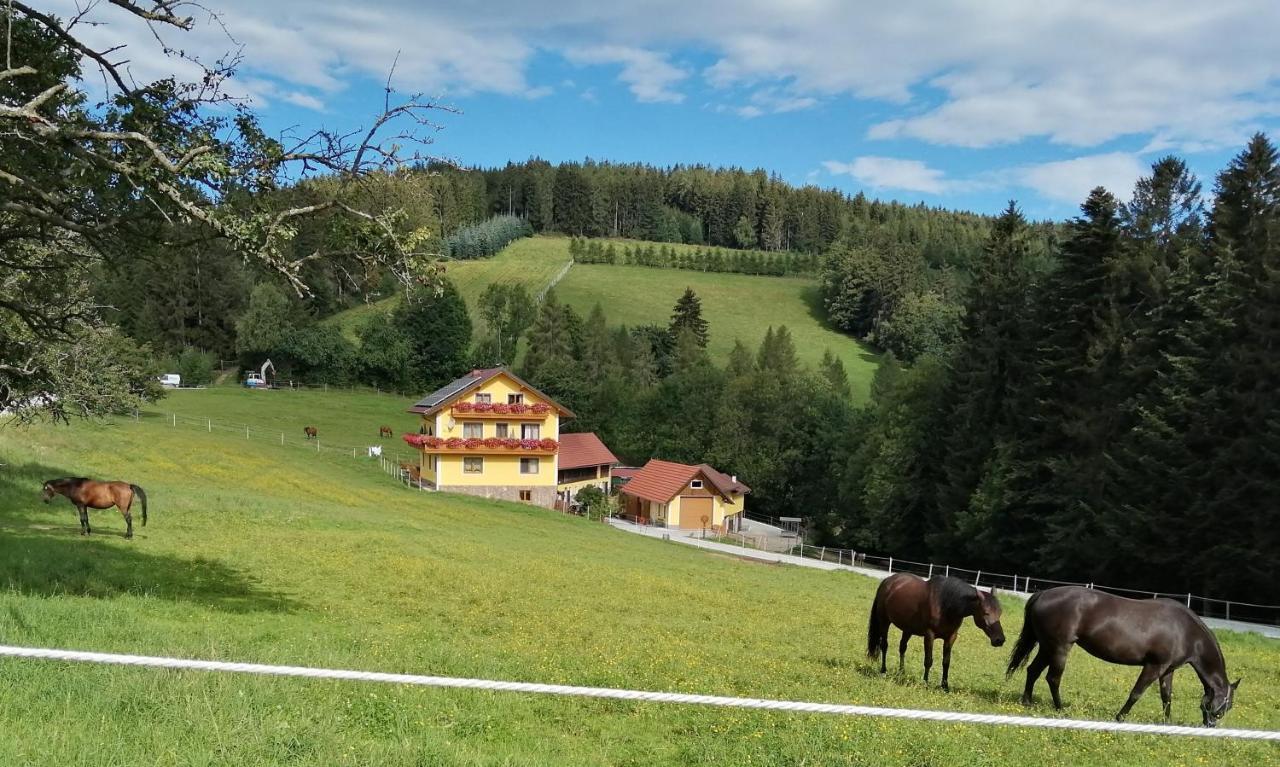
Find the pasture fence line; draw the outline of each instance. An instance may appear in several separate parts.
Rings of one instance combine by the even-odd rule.
[[[1064,581],[1021,574],[1008,574],[927,562],[921,562],[889,556],[877,556],[855,550],[799,543],[788,552],[792,555],[845,565],[894,573],[907,572],[927,578],[940,574],[957,577],[974,584],[1027,594],[1062,585],[1073,585],[1136,598],[1167,598],[1181,602],[1202,617],[1280,626],[1280,606],[1221,599],[1189,593],[1178,593],[1124,588],[1089,582]]]
[[[145,656],[0,645],[0,657],[4,657],[156,668],[319,679],[386,683],[431,687],[580,697],[674,704],[684,704],[777,711],[888,718],[961,724],[1001,725],[1066,730],[1271,741],[1280,742],[1280,731],[1275,731],[1102,721],[931,710],[904,709],[870,706],[651,691],[421,675]]]
[[[568,273],[574,264],[573,259],[566,263],[552,280],[538,291],[534,298],[535,302],[540,303],[543,301],[547,293],[557,285]]]
[[[208,433],[219,432],[241,435],[247,440],[254,440],[312,451],[318,454],[334,454],[367,459],[378,458],[380,468],[390,474],[394,474],[388,467],[419,460],[416,455],[383,449],[380,454],[370,455],[370,449],[378,444],[352,445],[322,441],[322,437],[306,438],[289,437],[287,432],[258,425],[201,416],[193,416],[170,412],[143,411],[136,408],[130,420],[136,423],[151,422],[162,424],[172,429],[184,428]]]

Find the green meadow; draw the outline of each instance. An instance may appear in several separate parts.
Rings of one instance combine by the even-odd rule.
[[[969,624],[955,650],[950,694],[919,681],[921,645],[911,646],[905,674],[880,675],[864,656],[866,620],[876,581],[861,576],[755,563],[615,531],[605,525],[532,507],[406,489],[378,471],[375,461],[193,425],[172,426],[158,414],[176,412],[297,434],[307,422],[335,440],[374,444],[378,424],[408,429],[407,400],[369,394],[227,390],[177,391],[140,420],[0,429],[0,639],[18,645],[742,696],[1051,716],[1046,689],[1030,712],[1018,703],[1020,681],[1002,676],[1009,647],[994,649]],[[1277,759],[1276,745],[1218,740],[1082,733],[620,702],[0,659],[0,764],[7,765],[918,765],[1267,764]],[[94,536],[79,537],[75,512],[65,500],[40,504],[40,481],[63,474],[125,479],[147,488],[151,523],[126,542],[118,513],[94,512]],[[1280,643],[1252,635],[1222,633],[1229,671],[1245,678],[1227,727],[1280,729]],[[1127,695],[1137,670],[1103,664],[1076,650],[1062,685],[1070,718],[1109,719]],[[1175,675],[1174,722],[1198,723],[1199,684],[1188,668]],[[1131,721],[1161,722],[1159,697],[1153,689],[1134,710]],[[1005,633],[1017,634],[1022,603],[1006,598]]]
[[[709,350],[715,359],[723,364],[737,339],[755,351],[770,326],[786,325],[793,336],[801,361],[816,366],[827,349],[842,360],[858,398],[866,397],[878,362],[878,354],[855,339],[829,328],[822,320],[818,283],[814,278],[761,276],[620,265],[575,264],[555,289],[558,298],[585,315],[599,302],[612,325],[667,324],[675,302],[689,286],[699,295],[711,332]],[[476,313],[477,298],[490,282],[519,282],[535,293],[550,283],[569,260],[569,238],[537,236],[517,241],[490,259],[449,263],[447,271],[470,307],[477,332],[483,325]],[[354,340],[357,327],[373,312],[392,310],[399,299],[393,298],[344,311],[325,320],[339,325]],[[651,244],[628,240],[610,240],[618,248]]]

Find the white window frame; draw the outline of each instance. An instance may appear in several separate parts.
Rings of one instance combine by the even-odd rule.
[[[540,462],[538,457],[522,457],[520,460],[520,473],[523,475],[537,475],[540,471]],[[531,465],[534,469],[531,471],[526,471],[526,465]]]
[[[482,439],[484,438],[483,431],[484,422],[463,422],[463,439],[475,438]],[[468,434],[468,429],[472,428],[473,427],[478,429],[479,433],[474,435]]]
[[[484,461],[483,457],[477,456],[465,456],[463,459],[463,474],[483,474],[484,465]],[[474,470],[468,468],[468,462],[478,462],[479,468]]]
[[[695,479],[690,481],[690,489],[703,489],[704,485],[703,480]]]
[[[524,397],[523,393],[508,393],[508,404],[524,404]]]
[[[521,439],[540,439],[540,430],[541,424],[535,423],[525,423],[521,425]],[[527,435],[527,430],[531,430],[534,432],[532,436]]]
[[[474,402],[477,404],[492,404],[492,395],[489,393],[476,393]]]
[[[505,422],[500,422],[495,424],[495,436],[499,438],[509,438],[509,424]]]

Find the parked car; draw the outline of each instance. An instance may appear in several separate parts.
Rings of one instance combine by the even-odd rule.
[[[159,376],[159,380],[162,386],[168,388],[179,388],[181,385],[181,376],[176,373],[167,373]]]

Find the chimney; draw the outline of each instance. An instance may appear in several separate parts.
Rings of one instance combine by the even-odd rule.
[[[736,475],[732,475],[731,478],[732,483],[737,484],[738,481]]]

